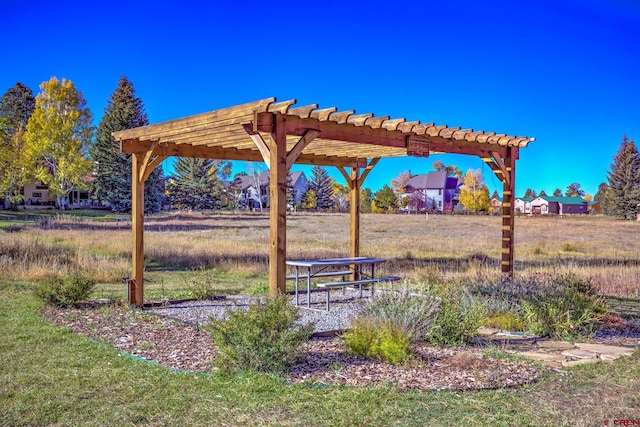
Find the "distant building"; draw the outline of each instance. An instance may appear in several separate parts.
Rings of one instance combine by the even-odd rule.
[[[515,212],[523,214],[531,214],[532,212],[531,203],[534,198],[528,197],[517,197],[514,201],[514,208]]]
[[[499,214],[501,210],[503,201],[502,197],[498,196],[496,197],[492,197],[490,201],[491,212],[495,214]]]
[[[523,198],[525,197],[516,198],[514,205],[515,211],[525,214],[541,215],[556,214],[560,215],[575,214],[585,214],[589,213],[589,209],[588,202],[580,197],[539,196],[534,198]]]
[[[51,209],[60,208],[57,204],[56,196],[52,194],[48,186],[37,179],[20,188],[20,193],[23,197],[23,201],[18,206],[24,209]],[[71,190],[64,199],[65,209],[99,208],[104,206],[92,197],[90,190]],[[95,178],[93,175],[88,175],[84,178],[86,183],[94,182]],[[6,200],[4,208],[8,208]]]
[[[460,189],[463,183],[463,178],[447,176],[447,172],[430,172],[426,174],[412,175],[405,185],[405,192],[402,197],[407,199],[407,210],[412,211],[435,211],[445,213],[452,213],[456,205],[458,204]]]
[[[229,191],[238,193],[234,196],[236,199],[236,205],[245,207],[248,209],[257,209],[261,207],[265,207],[269,206],[269,187],[270,175],[269,171],[264,171],[257,176],[251,175],[239,175],[228,185]],[[291,186],[293,195],[293,205],[295,206],[299,204],[307,191],[309,183],[303,171],[290,172],[290,179],[289,186]]]

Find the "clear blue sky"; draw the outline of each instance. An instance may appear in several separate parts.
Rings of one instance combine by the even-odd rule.
[[[121,74],[131,79],[146,107],[151,124],[276,95],[279,100],[296,99],[300,105],[314,103],[343,110],[355,109],[357,113],[371,113],[537,138],[522,153],[517,165],[517,195],[529,188],[550,193],[577,181],[592,196],[605,177],[624,133],[640,143],[640,3],[633,0],[446,1],[242,1],[62,1],[0,0],[0,36],[3,41],[0,68],[0,94],[20,81],[39,92],[38,85],[53,76],[70,79],[84,93],[97,125]],[[419,159],[408,158],[382,160],[364,184],[376,190],[406,169],[418,174],[429,170],[436,159],[463,169],[484,167],[477,157],[448,155]],[[491,191],[499,184],[485,165],[483,172]]]

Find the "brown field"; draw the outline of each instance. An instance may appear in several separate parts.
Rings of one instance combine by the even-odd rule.
[[[253,286],[267,286],[269,219],[267,213],[238,214],[222,213],[213,215],[193,214],[175,214],[150,218],[145,221],[146,290],[187,286],[192,277],[215,282],[222,291],[241,292]],[[498,280],[500,276],[501,218],[494,216],[448,216],[396,215],[363,214],[361,220],[361,255],[388,258],[384,271],[418,282],[427,280],[448,283],[471,280]],[[523,280],[536,275],[570,273],[591,279],[603,294],[624,297],[640,297],[640,222],[588,217],[523,217],[515,218],[515,278]],[[3,277],[16,280],[37,280],[51,273],[65,274],[79,270],[103,284],[103,289],[124,292],[122,278],[128,276],[130,267],[131,234],[127,225],[66,216],[57,218],[47,226],[27,226],[12,232],[0,231],[0,267]],[[345,257],[349,251],[349,214],[296,213],[287,218],[288,258]]]

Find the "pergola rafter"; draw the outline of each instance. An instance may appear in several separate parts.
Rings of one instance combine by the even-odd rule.
[[[503,183],[504,194],[502,242],[502,272],[509,274],[513,271],[513,191],[515,184],[515,164],[520,148],[526,147],[533,139],[449,126],[369,114],[356,114],[354,110],[338,111],[335,107],[321,108],[316,104],[297,106],[295,100],[277,102],[275,97],[183,118],[113,133],[123,153],[132,154],[132,186],[133,268],[131,304],[143,305],[143,205],[144,183],[155,167],[168,157],[175,156],[248,161],[264,161],[270,169],[271,222],[269,281],[272,294],[285,290],[286,226],[286,173],[294,163],[337,167],[351,188],[351,256],[359,256],[359,192],[365,178],[382,158],[448,153],[478,156],[485,161]]]

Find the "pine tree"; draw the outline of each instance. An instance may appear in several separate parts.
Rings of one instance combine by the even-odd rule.
[[[124,75],[120,79],[117,87],[107,102],[105,112],[96,132],[96,140],[90,152],[95,163],[95,171],[96,179],[93,184],[94,196],[102,203],[111,206],[114,212],[127,212],[131,210],[131,156],[121,153],[119,145],[112,136],[112,132],[143,126],[149,124],[142,100],[136,96],[134,86]],[[161,208],[164,195],[164,175],[161,165],[154,170],[145,183],[145,213],[157,213]]]
[[[381,189],[377,190],[374,194],[372,205],[372,211],[376,212],[391,211],[393,210],[396,204],[396,197],[391,187],[390,188],[386,183]]]
[[[314,166],[312,170],[312,175],[310,183],[310,188],[313,189],[316,197],[317,205],[317,209],[322,210],[330,209],[333,205],[332,197],[333,193],[333,179],[329,177],[325,167],[319,166]]]
[[[19,82],[4,94],[0,100],[0,196],[7,199],[11,207],[15,208],[17,203],[24,198],[18,190],[26,183],[24,145],[24,132],[29,118],[35,107],[35,98],[31,89]],[[4,200],[0,200],[0,206],[3,205]]]
[[[625,135],[611,165],[607,175],[610,193],[608,197],[607,204],[611,214],[620,217],[634,219],[637,213],[637,207],[640,202],[640,156],[637,148],[633,140],[629,140]]]
[[[373,196],[370,188],[360,188],[360,213],[371,213],[372,200]]]
[[[581,185],[578,183],[571,183],[567,188],[565,192],[565,196],[568,197],[581,197],[585,195],[585,191],[581,189]]]
[[[172,206],[181,209],[217,209],[227,204],[223,183],[229,177],[231,170],[231,163],[227,161],[197,158],[190,158],[178,157],[174,164],[174,173],[168,183],[167,188]]]

